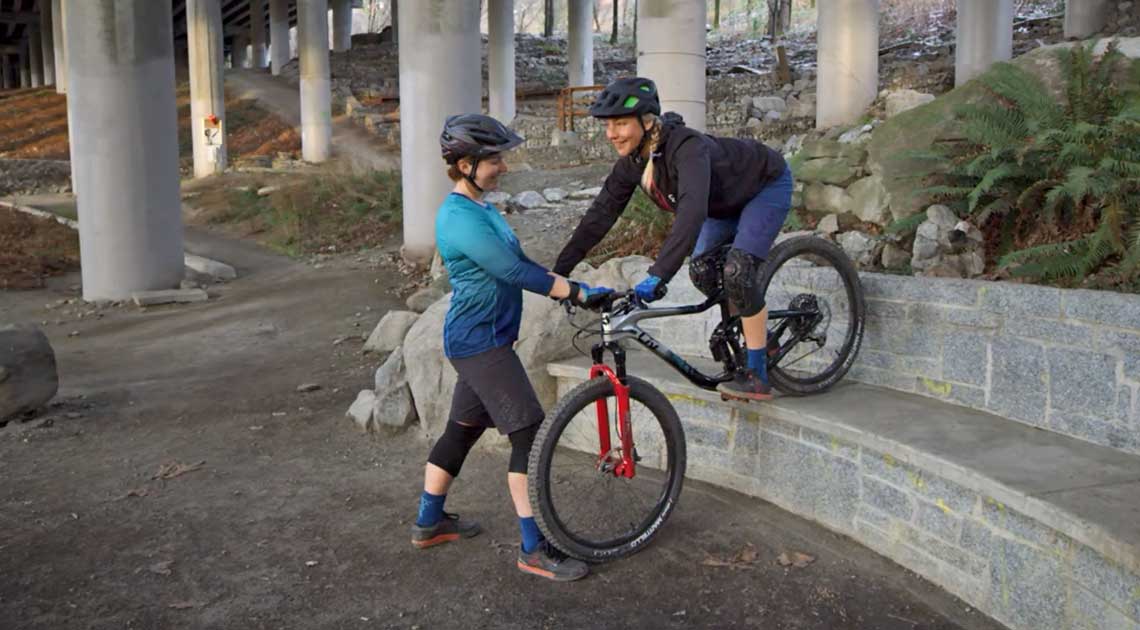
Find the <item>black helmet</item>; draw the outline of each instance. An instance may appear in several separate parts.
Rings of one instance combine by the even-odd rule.
[[[605,87],[589,109],[589,114],[596,118],[608,118],[634,115],[641,116],[648,113],[660,116],[661,108],[656,86],[652,80],[640,77],[629,77],[615,80]]]
[[[443,159],[449,164],[453,164],[464,157],[482,158],[514,148],[524,142],[523,138],[492,117],[480,114],[462,114],[450,116],[446,119],[440,138],[440,142]]]

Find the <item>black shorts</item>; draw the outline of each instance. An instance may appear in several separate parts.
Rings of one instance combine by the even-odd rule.
[[[506,435],[542,422],[545,414],[520,360],[510,345],[497,347],[467,358],[449,359],[458,376],[452,399],[449,421],[497,428],[500,433]]]

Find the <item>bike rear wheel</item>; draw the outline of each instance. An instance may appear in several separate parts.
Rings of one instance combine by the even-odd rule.
[[[817,237],[805,236],[785,240],[773,248],[764,266],[760,286],[770,312],[815,310],[820,315],[816,318],[772,318],[769,322],[769,333],[779,333],[774,340],[782,346],[778,359],[770,359],[769,377],[773,386],[785,394],[804,395],[825,391],[842,379],[854,362],[863,338],[865,322],[865,299],[857,271],[845,252],[835,244]]]
[[[663,393],[639,378],[628,377],[632,435],[637,459],[634,478],[619,477],[602,469],[596,401],[605,400],[612,446],[621,448],[617,429],[617,406],[612,383],[605,377],[598,377],[577,386],[561,399],[539,430],[528,464],[528,489],[537,524],[549,540],[563,552],[585,561],[598,562],[625,557],[641,549],[655,537],[674,509],[682,487],[686,460],[684,433],[677,413]]]

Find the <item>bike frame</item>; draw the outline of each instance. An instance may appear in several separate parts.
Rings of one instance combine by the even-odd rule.
[[[618,412],[616,428],[620,444],[620,455],[615,459],[610,437],[608,404],[604,397],[596,401],[595,407],[599,439],[598,469],[619,477],[634,478],[637,459],[631,426],[628,378],[626,371],[626,352],[618,343],[623,340],[634,340],[663,360],[694,384],[704,389],[715,390],[716,386],[733,378],[730,359],[725,360],[725,371],[715,376],[704,374],[641,328],[638,324],[645,320],[701,313],[720,305],[722,326],[733,319],[726,299],[719,293],[696,305],[652,308],[636,308],[616,314],[608,307],[601,313],[602,342],[594,345],[591,352],[593,363],[589,373],[591,380],[604,375],[612,384]],[[818,311],[788,309],[769,312],[769,320],[780,320],[776,336],[785,329],[789,319],[801,317],[817,317]],[[794,335],[772,358],[773,362],[779,361],[801,338]],[[607,349],[614,358],[614,369],[605,364],[604,356]],[[737,355],[739,351],[734,342],[730,342]]]

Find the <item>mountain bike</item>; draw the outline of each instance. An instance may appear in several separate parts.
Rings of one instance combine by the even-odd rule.
[[[636,342],[701,389],[714,390],[747,364],[740,318],[730,306],[722,284],[724,258],[731,245],[725,244],[690,264],[700,263],[701,287],[707,299],[696,305],[650,307],[630,291],[612,293],[599,307],[600,319],[580,328],[575,340],[585,336],[601,337],[589,352],[593,362],[588,379],[561,398],[540,428],[529,458],[528,488],[537,523],[548,539],[563,552],[583,560],[597,562],[625,557],[641,549],[656,536],[673,511],[681,491],[686,464],[685,434],[679,416],[667,397],[647,381],[627,373],[624,343]],[[841,380],[856,359],[864,331],[865,299],[855,267],[840,247],[819,237],[806,236],[789,238],[773,247],[761,272],[759,287],[769,308],[768,371],[772,386],[783,395],[805,395],[823,392]],[[708,340],[712,358],[724,368],[718,374],[706,374],[640,327],[647,320],[699,314],[719,307],[720,317]],[[607,352],[612,358],[612,365],[605,362]]]

